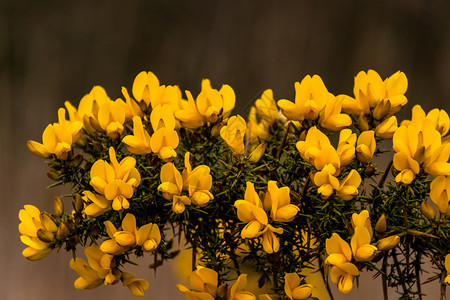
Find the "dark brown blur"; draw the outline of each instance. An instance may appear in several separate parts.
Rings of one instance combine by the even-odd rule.
[[[409,83],[407,95],[409,103],[403,111],[402,118],[409,117],[413,104],[420,104],[427,110],[436,107],[449,109],[450,92],[448,72],[450,68],[450,1],[421,0],[361,1],[191,1],[170,0],[148,1],[131,0],[125,1],[16,1],[0,4],[0,133],[1,137],[0,158],[1,173],[0,264],[0,299],[134,299],[126,287],[103,287],[90,291],[77,291],[72,286],[77,274],[69,268],[70,253],[54,253],[39,262],[29,262],[20,255],[25,246],[19,241],[17,212],[26,204],[33,204],[44,210],[51,211],[53,196],[66,193],[65,189],[48,190],[44,188],[53,182],[45,176],[46,166],[43,160],[28,153],[25,142],[30,139],[41,142],[41,135],[47,124],[57,121],[57,110],[68,99],[75,105],[95,85],[103,85],[111,98],[119,98],[122,85],[130,90],[134,78],[141,70],[150,70],[158,76],[162,84],[176,84],[197,94],[202,78],[210,78],[214,87],[219,88],[224,83],[231,85],[236,92],[238,113],[245,113],[245,108],[263,89],[272,88],[276,99],[294,97],[294,83],[308,74],[320,74],[330,92],[352,94],[354,76],[361,70],[374,69],[384,78],[399,70],[406,73]],[[159,272],[156,281],[152,272],[145,267],[150,263],[140,258],[141,268],[133,272],[150,280],[150,287],[146,292],[146,299],[185,299],[174,287],[177,282],[169,266]],[[360,291],[356,289],[347,297],[336,294],[335,299],[381,299],[380,279],[373,280],[369,274],[362,279]],[[426,293],[439,288],[431,283],[423,288]],[[436,295],[425,299],[437,299]]]

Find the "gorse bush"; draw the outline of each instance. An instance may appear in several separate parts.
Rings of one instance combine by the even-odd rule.
[[[407,78],[403,72],[397,72],[383,81],[374,70],[356,74],[353,96],[330,94],[318,74],[295,83],[295,99],[275,101],[272,90],[265,90],[250,109],[247,120],[232,113],[235,103],[235,93],[229,84],[215,90],[207,78],[202,81],[200,93],[194,98],[190,91],[185,91],[186,100],[178,86],[160,85],[158,78],[151,72],[141,72],[134,80],[131,96],[126,88],[122,88],[123,99],[111,100],[103,88],[97,85],[75,106],[68,102],[58,112],[58,122],[46,126],[41,143],[30,141],[26,144],[32,153],[45,159],[49,167],[47,175],[56,182],[51,186],[64,185],[70,187],[70,195],[54,197],[54,213],[46,213],[29,204],[19,212],[21,241],[28,246],[22,254],[31,261],[43,258],[56,248],[74,252],[69,266],[81,276],[74,283],[76,289],[88,289],[122,282],[135,296],[142,297],[149,284],[125,271],[128,263],[135,263],[135,258],[143,256],[153,269],[179,254],[172,244],[181,237],[192,251],[191,288],[176,286],[189,299],[257,299],[252,292],[246,291],[247,275],[242,273],[243,266],[250,266],[258,275],[258,286],[270,287],[270,293],[259,295],[259,299],[312,299],[314,286],[305,277],[306,270],[320,271],[328,284],[328,277],[344,295],[349,293],[361,272],[368,271],[381,276],[385,299],[389,287],[395,288],[403,299],[422,298],[421,284],[438,279],[443,298],[450,268],[449,243],[450,156],[449,117],[444,110],[435,109],[427,113],[419,106],[413,107],[411,119],[398,123],[395,115],[406,103]],[[435,272],[424,277],[421,266],[425,262],[431,262]],[[388,164],[380,167],[373,163],[374,156],[381,156]],[[87,261],[79,257],[83,248]],[[392,146],[382,140],[392,140]]]

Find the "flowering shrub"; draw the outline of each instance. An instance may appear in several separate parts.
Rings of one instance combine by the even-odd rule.
[[[69,185],[72,197],[54,197],[54,213],[46,213],[29,204],[19,212],[21,241],[28,246],[22,254],[30,260],[42,259],[55,249],[74,251],[78,257],[83,247],[87,261],[77,257],[71,260],[70,267],[81,276],[74,283],[76,289],[88,289],[122,282],[135,296],[142,297],[149,284],[125,271],[126,265],[137,257],[151,257],[153,269],[176,256],[179,251],[172,248],[173,240],[183,236],[187,248],[193,248],[191,287],[176,286],[189,299],[257,299],[252,292],[246,291],[247,275],[242,273],[242,267],[250,265],[259,275],[259,287],[268,286],[272,292],[260,295],[258,299],[310,299],[315,287],[306,280],[305,271],[312,268],[331,280],[343,294],[350,293],[360,272],[369,271],[381,275],[385,299],[388,287],[395,288],[404,299],[421,298],[421,283],[439,279],[443,296],[450,278],[445,276],[450,269],[450,208],[449,117],[446,111],[435,109],[427,113],[419,106],[413,107],[411,119],[398,123],[395,115],[406,103],[407,77],[400,71],[384,80],[372,69],[355,76],[354,96],[331,94],[318,74],[295,83],[295,99],[275,101],[272,90],[265,90],[251,108],[247,120],[232,113],[235,103],[235,93],[229,84],[215,90],[207,78],[202,81],[200,93],[194,98],[190,91],[185,91],[186,100],[178,86],[160,85],[158,78],[151,72],[141,72],[134,80],[131,97],[126,88],[122,88],[123,99],[112,100],[102,87],[96,86],[75,106],[68,102],[58,112],[58,122],[48,125],[42,136],[42,144],[31,140],[26,144],[32,153],[45,159],[50,169],[47,174],[58,185]],[[437,274],[422,279],[421,267],[424,262],[431,262]],[[373,162],[375,156],[384,156],[388,166],[379,167]],[[392,148],[382,140],[392,140]],[[64,210],[71,203],[73,210]]]

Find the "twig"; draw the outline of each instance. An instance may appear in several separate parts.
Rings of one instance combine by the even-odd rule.
[[[383,259],[382,266],[382,282],[383,294],[384,300],[388,300],[388,296],[387,279],[387,274],[386,276],[387,269],[387,265],[388,253],[386,252]]]
[[[282,149],[283,149],[286,143],[287,137],[289,133],[290,129],[292,125],[292,122],[289,122],[284,136],[282,142],[279,147],[277,153],[277,159],[279,159],[282,153]]]
[[[446,285],[445,280],[447,273],[445,269],[444,268],[441,272],[440,281],[440,300],[446,300]]]

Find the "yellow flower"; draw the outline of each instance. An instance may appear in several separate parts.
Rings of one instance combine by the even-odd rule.
[[[387,115],[392,115],[399,111],[407,102],[407,100],[404,94],[407,88],[407,79],[404,73],[399,71],[392,75],[384,81],[383,81],[376,71],[370,70],[367,73],[363,71],[359,72],[355,78],[354,91],[355,99],[344,95],[343,110],[348,113],[358,116],[362,114],[369,114],[371,108],[376,108],[378,105],[383,106],[378,108],[375,117],[380,119]],[[386,107],[388,108],[386,113]]]
[[[397,119],[395,116],[391,116],[391,117],[386,119],[378,125],[375,129],[375,135],[380,138],[385,139],[391,139],[398,128],[397,123]]]
[[[326,251],[328,255],[325,261],[326,264],[336,265],[340,265],[351,261],[352,255],[352,251],[348,243],[343,240],[337,233],[333,233],[331,238],[326,239]]]
[[[102,130],[106,132],[107,136],[113,139],[118,138],[124,129],[123,124],[125,121],[125,114],[122,106],[120,102],[116,102],[109,100],[104,103],[99,107],[98,114],[98,123]]]
[[[371,239],[373,236],[373,231],[370,220],[369,212],[366,210],[362,210],[359,214],[355,213],[353,213],[351,221],[351,224],[354,230],[357,227],[363,227],[367,229]]]
[[[289,187],[284,187],[278,188],[276,181],[268,181],[268,189],[265,195],[264,200],[264,208],[266,211],[270,211],[270,215],[273,221],[284,222],[291,222],[295,217],[297,213],[300,209],[295,205],[290,203],[290,191]]]
[[[177,132],[174,130],[163,127],[157,130],[151,137],[150,145],[153,152],[158,154],[161,159],[165,161],[169,161],[173,158],[177,156],[177,154],[174,149],[178,148],[179,142],[179,138]]]
[[[336,193],[337,196],[344,200],[349,200],[353,199],[357,194],[358,196],[358,188],[361,183],[361,179],[360,174],[354,169],[350,171],[350,172],[340,183]]]
[[[247,181],[247,185],[244,198],[246,200],[239,200],[235,201],[234,205],[237,209],[237,215],[240,220],[248,223],[241,232],[241,238],[254,238],[258,236],[262,233],[263,227],[268,224],[268,219],[259,196],[255,191],[253,183]]]
[[[306,137],[305,141],[301,141],[297,142],[296,147],[300,153],[301,157],[306,161],[314,165],[316,169],[321,170],[327,165],[330,164],[334,167],[336,173],[340,168],[340,159],[336,150],[331,144],[327,136],[314,126],[309,129]]]
[[[139,228],[136,225],[136,220],[135,216],[131,214],[127,214],[122,221],[122,231],[118,231],[110,221],[105,221],[104,224],[111,239],[103,242],[100,248],[103,252],[111,254],[118,254],[129,248],[134,247],[137,245],[142,247],[143,251],[152,251],[156,249],[161,240],[161,235],[157,225],[149,223]]]
[[[202,88],[200,94],[197,96],[196,103],[199,113],[206,118],[207,121],[211,123],[215,123],[221,115],[224,119],[229,116],[235,105],[235,94],[232,88],[228,85],[224,84],[219,91],[211,87],[210,79],[202,79]]]
[[[23,243],[28,246],[22,253],[23,256],[32,261],[41,259],[51,253],[52,249],[49,247],[51,242],[54,238],[57,231],[57,226],[47,214],[40,212],[38,208],[32,205],[25,205],[24,208],[19,211],[19,218],[21,222],[18,227],[19,231],[21,235],[20,238]],[[40,236],[45,236],[46,240],[41,240]]]
[[[72,148],[72,144],[75,143],[79,136],[80,131],[82,127],[82,123],[78,121],[70,122],[65,119],[65,109],[61,107],[58,111],[59,122],[57,123],[49,124],[44,131],[42,137],[43,144],[41,144],[34,141],[28,141],[27,144],[28,149],[34,154],[42,158],[48,158],[51,154],[55,154],[58,159],[65,160]]]
[[[193,129],[198,128],[202,126],[206,123],[206,118],[202,115],[201,115],[193,98],[191,92],[186,90],[185,92],[188,100],[182,100],[181,102],[182,108],[175,112],[175,116],[180,122],[183,127]]]
[[[273,91],[270,89],[266,89],[262,94],[260,98],[255,101],[255,105],[258,116],[264,121],[268,124],[272,124],[276,122],[278,120],[279,116],[278,109],[273,97]]]
[[[161,183],[158,187],[158,191],[161,191],[164,198],[168,200],[173,200],[172,210],[177,214],[183,213],[185,209],[185,205],[190,205],[191,201],[189,197],[181,195],[183,188],[183,180],[182,176],[173,163],[166,163],[161,169],[161,173],[160,177],[161,179]]]
[[[262,140],[267,139],[268,135],[269,135],[268,128],[268,123],[262,122],[258,122],[256,114],[256,110],[255,106],[252,106],[249,113],[248,117],[247,128],[247,140],[248,138],[250,144],[255,144],[259,143],[259,140],[262,139]]]
[[[344,129],[340,131],[338,147],[337,148],[337,153],[339,157],[341,167],[342,167],[346,166],[352,162],[355,155],[355,146],[357,137],[355,132],[353,134],[351,129]]]
[[[377,246],[378,250],[381,251],[387,251],[394,248],[400,241],[400,237],[396,235],[393,235],[379,240]]]
[[[140,298],[144,297],[144,291],[148,289],[149,285],[148,281],[141,279],[136,278],[135,276],[129,273],[125,272],[122,275],[121,279],[123,283],[123,286],[127,286],[133,295]]]
[[[249,160],[249,161],[255,163],[259,161],[264,154],[266,149],[266,144],[264,143],[260,143],[260,144],[253,148],[253,150],[251,146],[249,153],[250,152],[249,156],[248,154]]]
[[[318,118],[320,112],[328,101],[333,96],[326,88],[320,76],[316,75],[313,76],[307,75],[300,83],[296,81],[295,86],[296,93],[294,103],[288,100],[279,100],[278,105],[281,109],[283,114],[289,119],[295,121],[302,121],[305,119],[314,120]]]
[[[121,90],[125,100],[125,101],[119,98],[115,102],[120,104],[125,114],[125,117],[126,121],[131,121],[134,116],[138,116],[142,118],[144,115],[138,103],[133,99],[130,96],[127,89],[123,86]]]
[[[400,182],[405,185],[409,184],[413,181],[415,177],[420,171],[420,167],[418,162],[411,157],[407,151],[401,151],[394,154],[393,161],[394,166],[397,170],[401,171],[395,178],[396,182]]]
[[[342,103],[342,97],[331,97],[327,102],[324,108],[320,113],[319,124],[324,128],[334,131],[338,131],[342,129],[351,125],[352,123],[350,116],[341,113]]]
[[[307,299],[311,296],[313,287],[311,284],[306,284],[300,285],[301,281],[299,276],[295,273],[286,273],[285,276],[285,283],[284,290],[286,294],[287,297],[291,300],[302,300]]]
[[[95,288],[103,284],[114,284],[118,282],[122,274],[116,269],[111,269],[111,262],[112,256],[101,251],[97,245],[92,245],[83,250],[88,260],[88,264],[84,259],[78,258],[72,259],[70,262],[70,267],[77,272],[80,277],[74,282],[75,289],[90,289]]]
[[[220,131],[220,135],[222,138],[228,145],[236,155],[244,155],[245,151],[244,140],[245,133],[247,128],[245,120],[241,116],[237,115],[238,116],[233,116],[228,119],[227,125],[222,127]]]
[[[443,136],[448,133],[450,126],[450,119],[446,111],[445,110],[433,109],[428,113],[426,117],[431,120],[432,120],[435,125],[436,130]]]
[[[209,201],[214,198],[211,192],[209,191],[212,187],[212,177],[210,173],[210,169],[207,165],[202,165],[198,166],[192,170],[192,168],[189,161],[190,157],[190,153],[188,151],[185,155],[185,168],[182,173],[183,185],[183,189],[187,191],[192,202],[201,207],[206,206]]]
[[[141,71],[135,78],[132,88],[132,93],[135,99],[139,102],[142,100],[146,103],[147,106],[150,106],[151,102],[151,98],[155,90],[159,88],[159,81],[156,75],[149,71],[150,72]]]
[[[77,111],[73,106],[69,112],[70,119],[79,120],[83,122],[83,127],[90,133],[97,131],[103,131],[98,121],[98,115],[100,107],[111,100],[107,94],[104,88],[100,86],[94,86],[90,92],[81,99]]]
[[[127,145],[127,149],[130,153],[141,155],[148,154],[152,152],[151,147],[151,139],[148,131],[143,128],[141,117],[137,116],[133,116],[133,131],[134,135],[129,135],[124,137],[122,141],[124,143]]]
[[[112,207],[114,210],[121,211],[124,209],[128,209],[129,205],[128,199],[132,197],[134,191],[139,184],[141,179],[138,171],[135,167],[136,161],[133,157],[126,157],[119,163],[117,160],[114,148],[110,147],[109,153],[111,164],[110,164],[103,160],[99,160],[95,162],[91,169],[90,174],[91,179],[90,184],[97,192],[105,196],[107,200],[112,200]]]
[[[159,129],[162,128],[166,128],[171,130],[175,129],[175,118],[171,106],[167,104],[163,104],[165,105],[157,105],[152,111],[150,116],[150,120],[152,125],[152,127],[155,132]]]
[[[437,176],[432,182],[430,186],[430,196],[431,200],[435,203],[440,213],[443,214],[447,213],[449,207],[450,193],[450,176]]]
[[[356,261],[369,261],[373,258],[374,252],[378,248],[370,244],[371,238],[369,231],[366,227],[362,226],[358,226],[354,228],[355,232],[351,240],[351,245],[353,256]]]
[[[318,187],[318,192],[321,196],[322,199],[326,199],[332,195],[335,190],[339,189],[339,180],[333,175],[337,172],[335,167],[331,164],[327,164],[323,169],[315,174],[313,180],[314,184]]]
[[[374,131],[370,130],[371,131],[366,131],[362,132],[358,138],[357,143],[356,149],[357,153],[357,159],[363,163],[367,163],[371,162],[374,153],[376,148],[376,143],[374,135]]]
[[[330,273],[330,278],[333,283],[337,284],[339,291],[344,294],[349,294],[353,287],[353,280],[354,276],[358,276],[359,272],[358,268],[353,264],[349,262],[338,265],[332,267]]]
[[[261,236],[261,241],[265,252],[268,253],[273,253],[278,252],[280,245],[279,241],[275,234],[275,233],[280,234],[284,233],[282,228],[276,228],[268,224],[260,234]]]
[[[88,203],[89,201],[93,202],[84,208],[84,213],[87,215],[91,217],[97,217],[110,210],[111,208],[111,201],[105,198],[104,196],[95,194],[89,191],[85,191],[83,192],[84,196],[82,197],[85,203]]]
[[[247,274],[243,274],[238,277],[238,278],[228,291],[226,299],[229,300],[256,300],[256,298],[251,292],[245,291],[244,290],[247,284]]]

